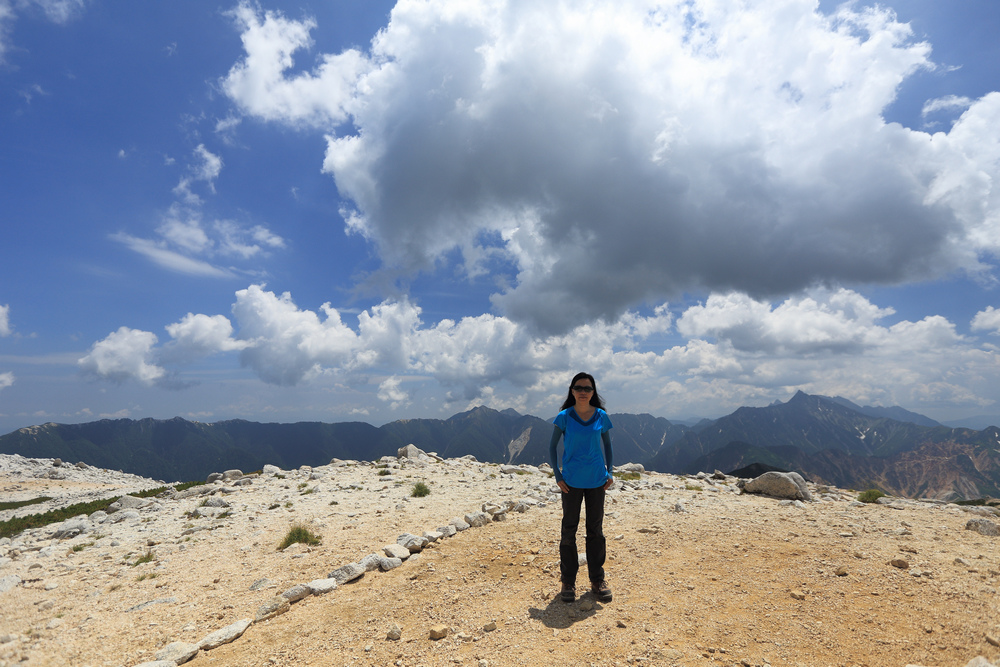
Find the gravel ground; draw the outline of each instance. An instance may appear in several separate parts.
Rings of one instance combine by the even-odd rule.
[[[0,546],[0,577],[15,575],[23,582],[0,595],[0,665],[74,665],[128,667],[149,660],[170,641],[196,642],[210,632],[253,615],[268,598],[378,550],[402,532],[423,533],[492,501],[535,496],[545,505],[437,542],[390,572],[372,572],[333,591],[295,603],[287,613],[252,625],[239,640],[197,655],[189,665],[678,665],[919,665],[963,667],[977,655],[1000,661],[1000,648],[989,642],[1000,636],[998,539],[964,529],[971,515],[955,506],[914,503],[851,505],[848,494],[830,488],[825,500],[798,507],[771,498],[737,494],[732,477],[716,484],[654,473],[609,493],[605,523],[609,558],[605,567],[615,600],[602,604],[587,592],[570,604],[559,601],[558,537],[560,510],[551,479],[543,474],[502,474],[495,465],[450,461],[381,474],[369,464],[264,475],[225,498],[231,505],[229,517],[190,517],[202,499],[162,500],[159,509],[142,509],[138,518],[66,540],[49,540],[52,530],[41,529]],[[323,538],[321,546],[275,549],[293,522],[303,522]],[[432,492],[423,499],[409,496],[415,482],[426,481]],[[444,639],[429,639],[435,625],[447,628]],[[8,470],[0,488],[17,485]],[[401,629],[399,640],[386,638],[393,625]],[[270,580],[262,590],[249,590],[260,579]],[[132,565],[149,551],[151,562]],[[184,535],[191,526],[207,529]]]

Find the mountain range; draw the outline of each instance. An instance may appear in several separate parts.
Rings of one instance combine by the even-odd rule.
[[[862,407],[842,398],[798,393],[786,402],[760,408],[742,407],[727,416],[689,426],[646,414],[612,414],[615,461],[641,463],[649,470],[679,473],[718,470],[729,472],[742,468],[796,470],[812,481],[861,490],[874,487],[893,495],[961,500],[1000,496],[1000,428],[992,426],[982,430],[949,427],[899,407]],[[209,473],[229,469],[256,470],[269,463],[287,469],[328,463],[332,458],[375,460],[411,443],[450,459],[472,454],[478,461],[538,465],[547,461],[553,427],[550,421],[512,411],[478,407],[446,419],[407,419],[376,427],[363,422],[278,424],[237,420],[203,423],[181,419],[116,419],[77,424],[47,424],[23,428],[0,437],[0,453],[86,463],[164,480],[203,480]]]

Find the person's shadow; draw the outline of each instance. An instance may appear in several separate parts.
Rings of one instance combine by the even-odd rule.
[[[557,594],[548,603],[544,608],[529,607],[529,617],[542,622],[546,627],[558,629],[567,629],[575,623],[596,615],[603,607],[589,591],[580,596],[576,601],[568,603],[562,601]]]

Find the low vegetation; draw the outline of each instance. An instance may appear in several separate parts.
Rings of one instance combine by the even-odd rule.
[[[31,529],[40,528],[50,524],[59,523],[81,514],[91,514],[98,511],[108,511],[109,506],[121,498],[121,495],[106,499],[74,504],[63,508],[37,514],[14,518],[0,522],[0,538],[5,537],[9,538]],[[166,491],[168,487],[163,486],[128,494],[140,498],[154,497]],[[178,491],[204,484],[203,480],[177,484],[174,488]],[[13,503],[19,507],[44,502],[52,499],[43,497],[28,501],[24,501],[19,504]],[[0,507],[0,512],[4,509],[14,509],[14,507]],[[7,505],[12,503],[3,503]]]
[[[293,544],[300,543],[310,546],[318,546],[321,542],[321,538],[315,534],[306,526],[300,523],[294,523],[291,527],[283,540],[278,547],[278,551],[282,551]]]
[[[956,504],[964,506],[981,506],[1000,507],[1000,500],[989,498],[978,498],[980,499],[956,501]]]
[[[43,496],[29,500],[8,502],[0,502],[0,511],[16,509],[34,504],[45,502],[53,498]]]
[[[411,495],[413,497],[424,497],[430,494],[431,490],[425,483],[421,481],[416,483],[412,488]]]
[[[872,488],[860,493],[857,498],[859,502],[868,503],[875,503],[879,498],[884,497],[886,494],[879,490],[874,488]]]
[[[147,550],[144,554],[138,557],[135,562],[128,564],[133,567],[135,567],[147,563],[152,562],[156,560],[155,554],[151,550]]]
[[[618,479],[625,481],[637,480],[641,479],[641,474],[637,472],[632,471],[628,472],[617,472],[613,473],[613,476]]]

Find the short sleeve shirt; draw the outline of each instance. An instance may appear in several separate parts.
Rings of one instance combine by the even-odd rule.
[[[564,448],[561,473],[565,482],[570,486],[578,488],[594,488],[604,485],[609,475],[604,457],[601,435],[613,427],[607,412],[597,408],[590,419],[585,422],[579,417],[573,407],[560,412],[552,422],[563,432],[563,442]]]

